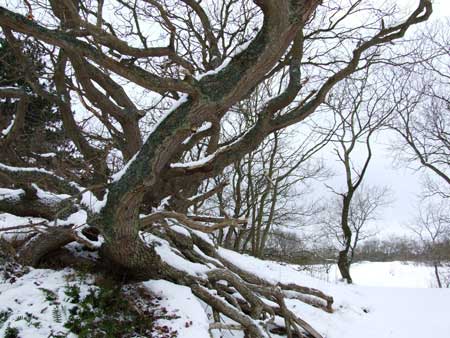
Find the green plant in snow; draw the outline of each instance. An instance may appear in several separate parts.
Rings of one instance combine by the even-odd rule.
[[[8,319],[11,315],[12,313],[12,309],[10,308],[6,309],[8,310],[4,310],[0,311],[0,329],[3,325]]]
[[[45,300],[51,303],[52,303],[56,302],[58,297],[57,296],[55,292],[51,290],[44,288],[39,288],[39,290],[43,292],[45,296]]]
[[[19,338],[19,330],[17,328],[8,326],[5,331],[4,334],[3,338]]]
[[[36,328],[40,328],[41,326],[41,322],[40,324],[39,318],[32,314],[33,313],[26,312],[24,316],[20,316],[16,317],[15,321],[17,322],[18,321],[24,320],[30,328],[31,325],[32,326]]]
[[[80,289],[76,286],[68,286],[65,291],[67,298],[66,300],[76,305],[69,309],[69,317],[64,326],[72,332],[76,334],[81,338],[103,338],[151,336],[152,320],[148,317],[141,316],[124,296],[118,286],[105,284],[97,288],[91,287],[86,296],[81,299],[80,294]]]
[[[55,305],[52,310],[52,314],[53,320],[57,323],[62,323],[62,313],[59,305]]]

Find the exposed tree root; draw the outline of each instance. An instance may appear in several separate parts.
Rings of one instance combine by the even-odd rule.
[[[294,337],[307,337],[322,338],[321,334],[304,320],[290,310],[286,304],[286,299],[295,299],[328,312],[332,312],[333,298],[316,289],[306,287],[295,284],[274,284],[252,273],[242,269],[220,255],[215,246],[205,238],[203,233],[186,227],[181,232],[178,224],[178,232],[163,221],[160,226],[155,226],[135,240],[135,244],[127,243],[127,252],[120,251],[120,246],[105,245],[102,250],[103,256],[107,258],[111,265],[127,272],[128,276],[136,280],[143,280],[153,278],[163,278],[190,287],[194,295],[210,306],[214,315],[215,322],[211,324],[210,330],[224,329],[241,330],[249,337],[255,338],[270,337],[273,333]],[[89,239],[77,237],[70,227],[49,227],[33,236],[31,240],[27,241],[19,251],[20,261],[36,266],[46,255],[75,240],[89,246]],[[158,251],[159,246],[178,256],[186,265],[193,264],[201,269],[201,273],[182,269]],[[222,323],[220,315],[227,317],[234,322]],[[151,240],[145,240],[149,235]]]
[[[288,309],[285,303],[285,299],[295,299],[316,307],[328,312],[332,312],[333,298],[316,289],[306,287],[293,284],[273,284],[249,272],[243,270],[221,256],[214,246],[206,240],[196,231],[189,230],[190,236],[168,229],[164,231],[155,231],[156,235],[170,242],[171,246],[183,257],[189,261],[203,264],[211,267],[204,275],[196,277],[192,276],[174,281],[183,283],[190,287],[195,295],[209,305],[215,313],[223,314],[237,323],[229,328],[235,330],[241,329],[250,337],[270,337],[272,331],[280,333],[290,337],[305,337],[306,333],[309,337],[319,338],[323,337],[312,326]],[[227,324],[216,322],[211,329],[217,329]],[[161,262],[166,265],[171,262]],[[280,324],[284,321],[284,326]]]
[[[19,261],[25,265],[37,266],[43,257],[59,249],[69,243],[74,241],[75,238],[70,227],[64,227],[51,227],[43,231],[38,232],[31,237],[18,251]]]

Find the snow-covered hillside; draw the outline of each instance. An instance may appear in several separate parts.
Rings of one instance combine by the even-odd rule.
[[[390,276],[398,274],[403,281],[407,282],[406,274],[409,269],[409,276],[410,284],[405,284],[406,288],[392,287],[373,287],[369,286],[337,284],[315,279],[304,272],[300,272],[293,266],[261,261],[251,257],[239,255],[225,250],[221,251],[243,268],[254,271],[268,279],[286,282],[296,282],[308,286],[317,288],[334,297],[334,314],[329,314],[307,306],[299,302],[289,300],[289,305],[299,314],[321,332],[326,338],[385,338],[389,337],[402,338],[422,338],[427,337],[446,338],[450,336],[450,325],[448,304],[450,304],[450,289],[410,288],[414,283],[415,271],[421,271],[420,267],[398,263],[367,263],[355,266],[354,273],[356,282],[361,284],[373,278],[372,284],[389,285]],[[369,272],[373,264],[373,271],[364,278],[364,271]],[[419,283],[425,275],[419,273],[418,277]],[[431,277],[427,274],[432,270],[425,269],[429,281]]]
[[[244,256],[221,248],[219,253],[242,268],[254,272],[266,279],[274,282],[295,283],[320,289],[334,297],[334,313],[328,313],[295,300],[287,300],[287,306],[312,325],[326,338],[400,338],[449,337],[450,327],[448,304],[450,304],[450,289],[410,288],[421,284],[408,283],[409,288],[389,287],[374,287],[358,285],[350,286],[340,283],[336,284],[313,278],[306,273],[299,271],[299,267],[260,260],[248,256]],[[52,310],[40,288],[46,288],[60,296],[62,308],[72,306],[65,301],[63,290],[68,281],[63,277],[71,271],[32,270],[27,274],[13,282],[0,284],[0,311],[10,311],[9,315],[0,328],[0,336],[2,338],[7,327],[18,327],[21,338],[49,337],[50,332],[65,332],[63,326],[53,320]],[[191,293],[190,289],[165,281],[148,281],[141,285],[161,299],[159,306],[175,316],[159,319],[159,327],[168,326],[182,338],[209,338],[209,309]],[[368,263],[354,266],[355,281],[361,284],[372,280],[372,284],[393,285],[401,280],[408,281],[407,275],[409,270],[409,280],[422,280],[425,274],[416,274],[418,266],[395,263],[384,264],[378,263]],[[241,332],[212,330],[214,337],[242,337]],[[400,276],[395,283],[389,283],[389,276]],[[87,285],[81,285],[80,290],[86,290]],[[41,325],[32,325],[37,321]],[[370,272],[365,279],[364,274]]]

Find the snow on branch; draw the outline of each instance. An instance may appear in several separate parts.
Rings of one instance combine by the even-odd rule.
[[[141,218],[141,225],[144,227],[148,226],[158,221],[165,219],[174,219],[190,229],[200,231],[204,233],[211,233],[217,230],[222,229],[227,227],[231,227],[240,228],[241,225],[247,223],[247,220],[241,220],[239,219],[214,217],[190,216],[177,212],[171,211],[160,211]],[[213,225],[205,225],[200,222],[216,223]]]

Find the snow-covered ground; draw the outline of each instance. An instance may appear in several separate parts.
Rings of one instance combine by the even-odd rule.
[[[287,305],[303,319],[308,322],[327,338],[422,338],[426,337],[441,338],[450,338],[450,289],[427,288],[431,270],[426,267],[396,262],[390,263],[368,263],[358,264],[353,267],[353,274],[358,285],[349,286],[342,283],[329,282],[312,277],[297,266],[285,265],[241,255],[221,248],[219,253],[244,269],[255,272],[260,276],[273,282],[296,283],[306,286],[317,288],[334,297],[334,313],[330,314],[296,300],[288,300]],[[49,333],[67,333],[62,324],[54,321],[53,307],[46,300],[46,295],[42,288],[50,290],[59,296],[61,307],[66,309],[72,306],[64,301],[64,286],[75,281],[66,277],[74,274],[69,270],[60,271],[32,269],[29,273],[12,282],[1,281],[0,286],[0,311],[13,311],[4,323],[0,323],[0,337],[4,337],[4,332],[8,325],[20,328],[20,337],[28,338],[49,337]],[[167,325],[177,331],[180,338],[209,338],[209,309],[191,293],[189,288],[164,281],[148,281],[142,285],[161,298],[161,306],[166,307],[169,312],[176,314],[177,318],[161,322],[160,325]],[[239,332],[222,332],[214,330],[214,337],[243,337]],[[86,290],[89,285],[80,285],[80,290]]]
[[[422,338],[426,337],[441,338],[450,338],[450,311],[448,305],[450,301],[450,289],[424,288],[412,288],[413,282],[407,281],[416,279],[415,272],[422,270],[413,264],[403,265],[399,263],[381,263],[370,263],[362,264],[360,269],[356,266],[354,270],[355,279],[359,284],[374,277],[372,283],[380,285],[389,285],[390,276],[397,275],[407,282],[406,287],[376,287],[370,286],[337,284],[316,279],[303,272],[299,272],[295,266],[277,264],[273,262],[261,261],[249,256],[242,256],[227,250],[222,250],[222,254],[231,259],[242,268],[253,271],[263,277],[272,281],[293,282],[303,285],[320,289],[334,297],[334,313],[330,314],[314,308],[294,300],[288,300],[287,304],[301,317],[307,321],[327,338]],[[369,272],[367,279],[363,279],[363,270]],[[418,276],[419,282],[424,276],[420,272]],[[410,272],[408,278],[406,270]]]
[[[434,269],[432,266],[411,262],[406,262],[395,261],[391,262],[362,262],[351,264],[351,274],[354,284],[364,286],[391,287],[414,288],[433,288],[437,287]],[[328,272],[325,266],[311,266],[308,270],[311,275],[320,279],[333,283],[337,283],[342,279],[336,264],[328,267]],[[440,267],[439,270],[443,277],[448,274],[449,267]]]
[[[57,271],[46,269],[31,269],[30,272],[14,281],[0,279],[0,337],[5,337],[8,328],[15,328],[19,330],[19,337],[24,338],[52,337],[54,335],[63,334],[69,338],[74,338],[78,336],[67,332],[63,325],[69,311],[74,305],[67,301],[67,297],[64,292],[67,285],[78,285],[82,294],[87,292],[89,281],[81,283],[74,278],[74,271],[69,269],[65,270]]]

